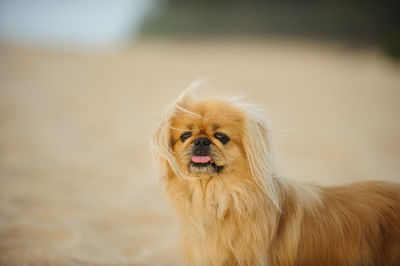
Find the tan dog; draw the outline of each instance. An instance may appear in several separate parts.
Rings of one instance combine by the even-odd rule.
[[[331,187],[322,187],[315,185],[304,185],[285,180],[274,175],[271,160],[270,133],[264,119],[255,107],[232,100],[211,99],[207,100],[194,100],[186,90],[168,110],[154,136],[153,144],[156,149],[162,177],[166,184],[166,191],[181,221],[181,244],[183,253],[188,264],[193,265],[387,265],[400,265],[400,185],[386,182],[367,182]]]

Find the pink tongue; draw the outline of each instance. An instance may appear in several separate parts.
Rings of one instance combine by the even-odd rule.
[[[196,163],[207,163],[211,161],[211,158],[208,156],[192,156],[192,161]]]

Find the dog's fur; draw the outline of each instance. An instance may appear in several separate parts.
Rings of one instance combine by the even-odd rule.
[[[165,181],[167,194],[180,219],[181,225],[181,247],[187,263],[193,265],[400,265],[400,185],[388,182],[365,182],[348,185],[329,187],[300,184],[277,177],[273,172],[270,139],[271,134],[263,117],[255,107],[235,100],[212,99],[208,100],[194,100],[189,90],[182,93],[167,111],[153,137],[153,145],[157,152],[161,178]],[[210,151],[213,165],[202,167],[195,167],[191,164],[194,142],[199,136],[211,140]],[[214,137],[215,132],[223,132],[229,136],[230,141],[224,145]],[[183,132],[190,132],[191,136],[183,141],[179,140]],[[220,166],[219,172],[215,166]]]

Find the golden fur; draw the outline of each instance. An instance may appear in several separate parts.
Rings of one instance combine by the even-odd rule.
[[[386,182],[367,182],[331,187],[300,184],[277,177],[273,172],[270,133],[263,117],[255,107],[235,100],[212,99],[208,100],[196,100],[191,97],[189,89],[182,93],[167,111],[154,135],[153,142],[160,168],[160,177],[165,181],[167,194],[180,219],[181,225],[181,246],[186,262],[191,265],[400,265],[400,185]],[[211,167],[194,168],[189,166],[193,142],[197,137],[208,137],[211,141],[211,151],[214,163],[223,167],[222,171],[217,172]],[[222,131],[231,138],[225,146],[214,137],[215,131]],[[191,137],[183,142],[179,138],[183,132],[191,132]]]

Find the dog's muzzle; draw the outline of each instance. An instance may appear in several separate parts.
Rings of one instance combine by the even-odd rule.
[[[223,166],[217,166],[213,160],[212,158],[211,151],[211,140],[207,138],[203,137],[201,137],[194,140],[193,144],[191,161],[191,165],[195,167],[201,168],[206,167],[211,167],[213,168],[215,172],[219,172],[222,170]]]
[[[193,151],[193,155],[198,156],[209,156],[210,154],[210,148],[211,142],[208,138],[202,137],[194,140]]]

